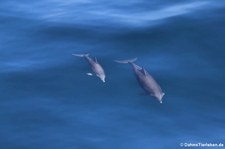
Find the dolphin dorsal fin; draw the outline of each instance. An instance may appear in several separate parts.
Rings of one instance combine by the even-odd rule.
[[[97,64],[98,62],[96,56],[94,59]]]
[[[145,67],[142,67],[142,71],[145,76],[147,75],[147,73],[145,69],[143,68]]]

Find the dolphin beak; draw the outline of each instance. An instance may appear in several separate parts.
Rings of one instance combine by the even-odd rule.
[[[105,79],[100,79],[104,82],[102,83],[105,83]]]

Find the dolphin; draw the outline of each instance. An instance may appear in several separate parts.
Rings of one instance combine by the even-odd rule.
[[[105,77],[106,79],[105,73],[103,68],[98,62],[96,56],[94,60],[88,56],[90,55],[88,54],[71,54],[74,56],[85,58],[90,65],[92,70],[95,74],[98,78],[99,77],[105,84]],[[86,74],[91,76],[94,74],[90,73],[88,73]]]
[[[130,64],[132,66],[133,70],[138,82],[139,82],[140,86],[144,89],[147,94],[152,96],[156,98],[160,103],[162,103],[162,99],[165,94],[160,87],[153,77],[142,67],[139,66],[134,63],[137,59],[138,58],[133,58],[135,59],[125,60],[115,60],[115,62],[120,63],[126,64]]]

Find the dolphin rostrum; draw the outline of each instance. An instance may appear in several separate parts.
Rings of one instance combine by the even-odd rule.
[[[105,76],[106,78],[104,70],[100,64],[98,62],[96,56],[94,60],[88,56],[90,55],[88,54],[71,54],[74,56],[81,57],[86,59],[90,65],[92,70],[95,74],[98,78],[99,77],[105,84]],[[86,74],[92,76],[92,73],[88,73]]]
[[[130,64],[132,67],[138,81],[141,87],[145,90],[147,94],[149,94],[157,99],[161,103],[162,103],[162,99],[165,94],[161,89],[157,82],[154,79],[144,68],[139,66],[133,63],[138,59],[136,58],[128,60],[115,60],[115,62],[126,64]]]

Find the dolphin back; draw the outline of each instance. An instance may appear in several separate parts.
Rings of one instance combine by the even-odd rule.
[[[132,63],[136,61],[138,59],[136,58],[132,58],[134,59],[121,60],[115,60],[115,62],[125,64]]]

